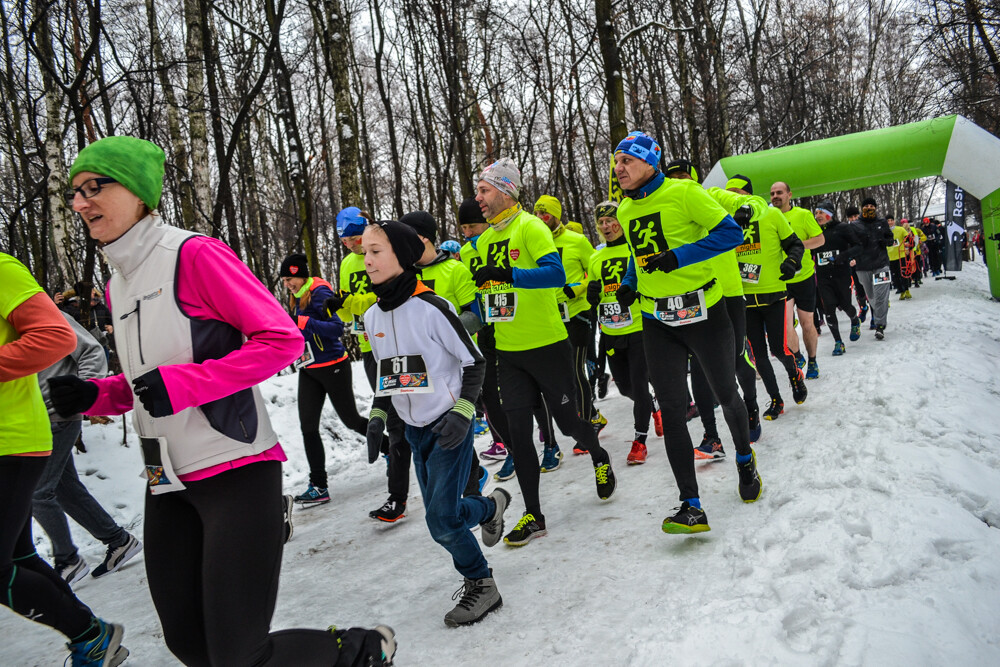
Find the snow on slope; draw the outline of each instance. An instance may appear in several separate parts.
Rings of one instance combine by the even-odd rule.
[[[886,342],[876,342],[868,329],[841,359],[829,356],[834,342],[827,331],[820,337],[820,378],[809,382],[809,400],[765,427],[757,451],[765,494],[755,505],[739,502],[733,459],[700,465],[698,482],[713,531],[693,538],[664,535],[659,523],[679,502],[660,439],[651,436],[648,464],[629,468],[624,463],[631,438],[631,407],[614,389],[598,404],[610,421],[601,441],[612,453],[620,486],[613,500],[597,500],[589,458],[568,456],[560,470],[542,476],[542,500],[550,535],[518,550],[499,545],[486,551],[506,605],[476,627],[448,630],[441,620],[462,580],[426,531],[418,489],[412,484],[407,520],[380,526],[366,517],[386,496],[383,464],[366,465],[361,438],[345,431],[328,407],[324,417],[333,503],[296,513],[296,535],[286,548],[274,629],[388,623],[398,631],[400,665],[701,665],[816,664],[871,665],[1000,664],[1000,317],[1000,305],[988,299],[984,267],[967,262],[957,281],[927,281],[909,302],[892,301]],[[102,616],[125,624],[131,664],[154,667],[178,664],[165,649],[140,564],[131,564],[110,578],[79,582],[76,592]],[[136,447],[122,448],[120,419],[114,427],[85,427],[89,452],[75,459],[90,488],[123,523],[141,531],[142,493]],[[0,609],[0,666],[61,665],[63,640],[54,632]],[[285,467],[286,492],[301,492],[308,478],[295,409],[295,376],[274,377],[262,387],[290,461]],[[93,566],[103,556],[103,547],[74,527],[83,554]],[[355,365],[355,386],[364,411],[370,396],[360,365]],[[508,527],[524,508],[514,479],[503,485],[514,494]],[[35,526],[40,552],[47,557],[48,542]],[[698,420],[689,423],[695,444],[702,438]],[[719,415],[728,454],[734,455]]]

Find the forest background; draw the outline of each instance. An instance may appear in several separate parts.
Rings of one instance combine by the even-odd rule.
[[[68,169],[80,148],[106,135],[129,134],[159,143],[167,153],[166,184],[160,210],[167,222],[225,239],[269,288],[278,291],[277,267],[288,252],[305,251],[315,274],[331,278],[343,253],[333,224],[338,209],[356,204],[382,220],[422,208],[436,217],[443,238],[457,238],[457,205],[474,191],[476,174],[499,155],[512,157],[523,169],[523,204],[548,193],[562,200],[565,220],[578,220],[595,240],[593,209],[607,194],[610,150],[630,129],[642,129],[659,139],[666,158],[689,157],[704,175],[721,157],[957,113],[1000,136],[1000,5],[980,0],[516,0],[0,0],[3,36],[0,77],[0,249],[21,259],[48,290],[60,290],[77,283],[102,285],[109,273],[92,239],[65,201]],[[932,184],[921,180],[875,188],[884,215],[919,216]],[[770,184],[755,184],[765,198]]]

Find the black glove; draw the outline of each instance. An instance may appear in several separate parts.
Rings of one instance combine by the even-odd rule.
[[[325,300],[323,307],[328,317],[332,318],[342,308],[347,295],[346,293],[341,292],[334,295]]]
[[[368,460],[370,464],[375,462],[381,452],[381,447],[385,426],[386,412],[377,408],[373,408],[369,418],[366,435],[368,451]]]
[[[787,257],[780,266],[780,279],[783,281],[787,281],[793,278],[799,267],[793,259]]]
[[[513,273],[511,268],[503,268],[490,266],[486,266],[479,269],[474,276],[475,284],[479,287],[488,282],[512,283],[513,278]]]
[[[445,414],[431,430],[439,435],[438,444],[443,450],[450,450],[456,448],[465,440],[469,433],[471,421],[468,417],[453,410]]]
[[[745,227],[751,220],[753,213],[752,208],[748,205],[743,205],[733,215],[734,220],[742,227]]]
[[[629,308],[634,303],[638,296],[637,292],[627,284],[621,284],[616,293],[616,301],[624,308]]]
[[[563,292],[566,297],[571,300],[576,298],[576,295],[572,287],[568,285],[564,285],[562,289]]]
[[[598,280],[592,280],[588,285],[586,294],[588,303],[591,305],[596,305],[600,302],[603,288],[602,282]]]
[[[145,410],[154,418],[164,417],[173,415],[174,411],[160,371],[156,368],[133,380],[133,391]]]
[[[57,413],[63,417],[69,417],[82,413],[94,405],[98,397],[98,388],[95,383],[81,379],[74,375],[62,375],[53,377],[48,380],[50,402]]]
[[[649,257],[644,267],[648,272],[657,271],[668,273],[678,268],[678,262],[676,256],[672,250],[667,250]]]

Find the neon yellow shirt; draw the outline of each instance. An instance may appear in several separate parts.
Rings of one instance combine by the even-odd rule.
[[[483,261],[477,249],[473,246],[472,242],[467,242],[461,247],[458,258],[473,276],[483,265]]]
[[[371,291],[371,282],[364,266],[364,255],[352,253],[343,258],[340,268],[339,285],[340,290],[356,296],[363,295],[369,295],[365,301],[369,299],[374,303],[374,295]],[[346,307],[337,313],[346,324],[352,322],[359,316],[354,314]],[[365,336],[359,336],[359,345],[362,353],[371,352],[371,347]]]
[[[905,249],[904,243],[908,235],[907,230],[900,225],[894,225],[891,229],[894,240],[893,245],[887,247],[888,258],[892,261],[898,261],[901,257]]]
[[[714,266],[717,278],[722,287],[724,297],[744,296],[743,284],[735,249],[710,259]],[[764,215],[768,206],[767,202],[760,197],[752,195],[742,195],[719,188],[713,187],[705,190],[714,199],[731,215],[744,205],[750,206],[753,211],[752,220],[758,219]]]
[[[598,318],[601,319],[601,304],[610,303],[617,304],[616,295],[622,280],[626,274],[628,262],[631,255],[627,242],[612,246],[607,246],[593,253],[588,269],[589,282],[594,281],[601,283],[601,298],[598,308]],[[640,306],[636,301],[629,309],[629,315],[633,324],[619,328],[608,326],[601,322],[601,331],[608,335],[624,335],[641,331],[642,327]]]
[[[789,212],[783,214],[797,237],[803,241],[823,234],[823,230],[816,221],[814,216],[807,210],[800,207],[792,207]],[[815,266],[810,249],[806,248],[803,255],[800,269],[788,283],[798,283],[812,277],[815,272]]]
[[[577,296],[570,300],[561,289],[557,295],[557,302],[569,301],[569,316],[573,317],[580,313],[589,309],[589,305],[586,299],[586,278],[591,258],[594,253],[594,249],[586,237],[561,225],[553,234],[555,245],[562,261],[566,277],[566,285],[577,283],[572,289]]]
[[[727,212],[694,180],[666,179],[660,187],[643,199],[624,199],[618,208],[618,216],[634,259],[637,277],[637,290],[642,296],[641,308],[644,313],[654,314],[656,299],[698,291],[717,276],[712,261],[702,261],[665,273],[658,271],[647,271],[644,267],[648,258],[657,253],[697,241],[704,237],[726,217]],[[705,306],[709,308],[722,298],[722,285],[717,281],[705,292]]]
[[[439,295],[451,302],[457,312],[461,312],[462,307],[475,301],[478,293],[472,275],[462,262],[450,258],[422,268],[418,278],[429,288]]]
[[[484,296],[491,293],[515,293],[518,300],[513,321],[495,323],[496,348],[500,351],[518,351],[539,348],[567,338],[567,333],[558,311],[556,293],[562,290],[558,288],[527,289],[514,287],[511,283],[490,283],[483,284],[479,291]],[[529,213],[522,211],[499,232],[491,226],[480,237],[476,245],[486,266],[538,269],[537,259],[557,252],[551,231],[540,219]]]
[[[52,438],[49,417],[41,394],[36,373],[31,375],[0,383],[0,456],[52,450]],[[12,256],[0,252],[0,336],[0,346],[16,341],[21,337],[7,319],[11,312],[34,295],[44,292],[24,265]]]
[[[780,266],[786,257],[780,243],[793,233],[789,223],[779,209],[769,206],[765,215],[758,220],[752,220],[744,230],[744,243],[736,248],[736,257],[742,268],[751,267],[759,267],[758,279],[756,283],[743,279],[744,294],[764,294],[785,291],[785,283],[780,280]]]

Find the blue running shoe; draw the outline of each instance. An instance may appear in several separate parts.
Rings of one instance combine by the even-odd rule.
[[[750,443],[756,443],[760,439],[762,432],[762,428],[760,420],[759,409],[755,404],[752,410],[748,409]]]
[[[810,360],[808,363],[808,368],[805,376],[807,380],[808,379],[817,379],[819,375],[818,363],[814,360]]]
[[[506,481],[513,478],[516,474],[514,467],[513,457],[509,453],[503,464],[498,472],[494,474],[494,481]]]
[[[480,494],[481,494],[487,483],[489,477],[488,473],[484,467],[480,467],[480,473],[479,477],[478,486]]]
[[[860,340],[861,334],[860,321],[856,321],[855,323],[852,323],[850,331],[849,338],[852,342]]]
[[[485,418],[478,418],[475,420],[474,433],[475,436],[483,435],[489,431],[489,427],[487,422]]]
[[[870,324],[869,330],[875,330],[876,328],[876,324],[874,320],[874,318],[872,318]]]
[[[846,350],[846,345],[841,341],[836,342],[832,355],[835,356],[841,356],[845,354]]]
[[[563,455],[557,444],[551,448],[545,448],[543,451],[542,462],[540,466],[540,471],[543,473],[552,472],[558,469],[561,465],[561,462]]]
[[[66,644],[70,651],[71,667],[115,667],[123,662],[129,656],[129,650],[120,645],[123,635],[123,627],[94,618],[99,630],[97,637],[90,640]]]
[[[869,309],[869,307],[866,303],[860,310],[859,314],[858,314],[860,322],[864,322],[866,320]]]
[[[806,360],[804,356],[800,352],[796,352],[794,355],[796,365],[800,370],[806,366]]]
[[[310,484],[307,490],[294,498],[295,502],[307,507],[323,504],[330,502],[330,497],[327,488],[319,488]]]

